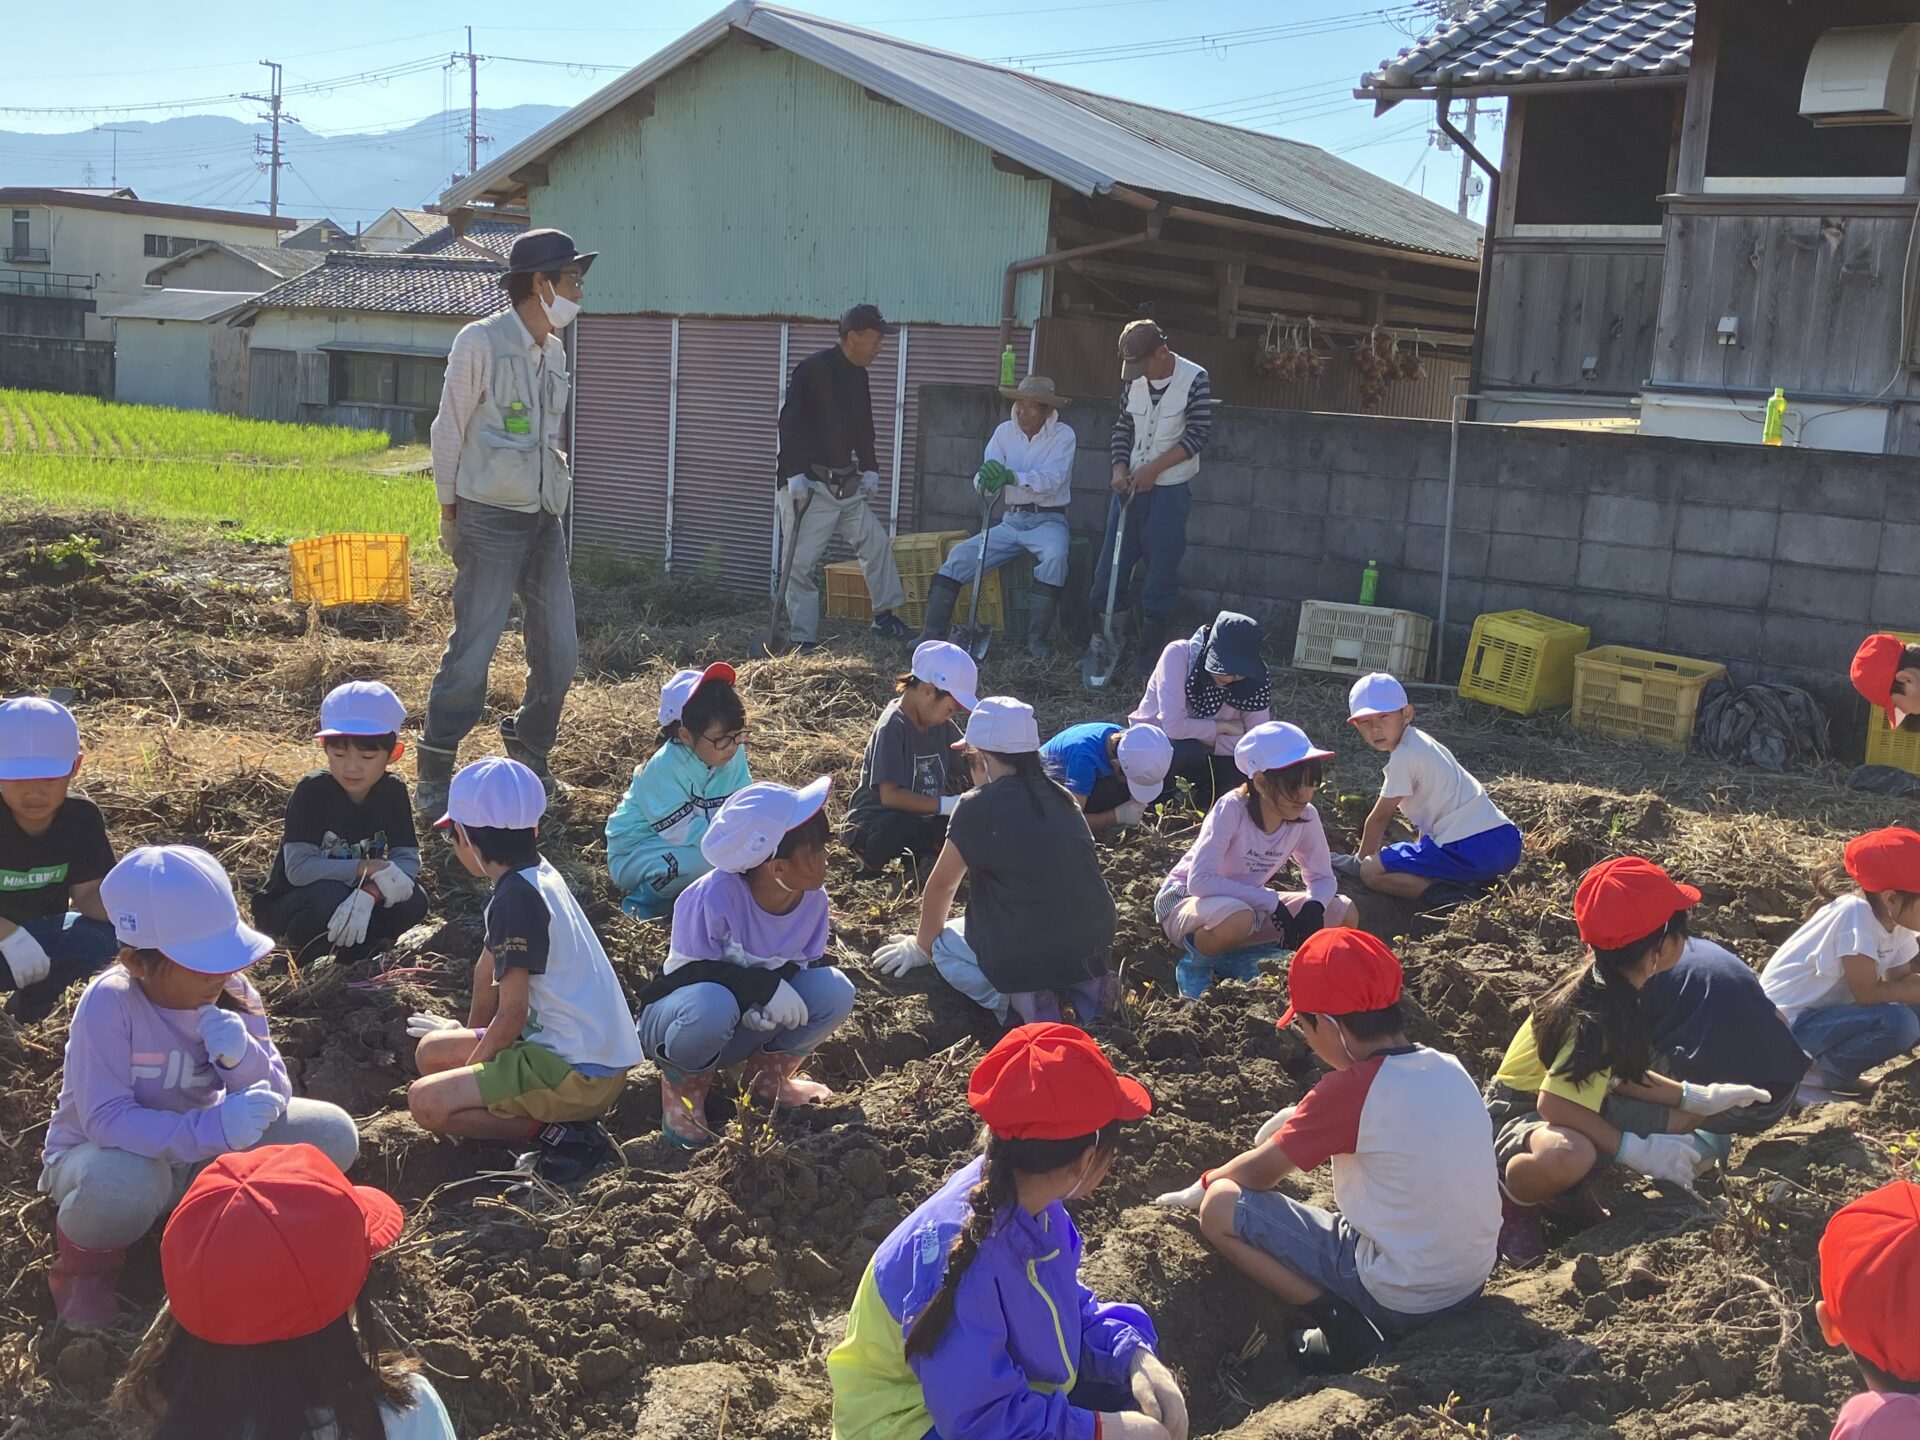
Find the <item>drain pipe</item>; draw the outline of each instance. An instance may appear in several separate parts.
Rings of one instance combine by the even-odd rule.
[[[1001,357],[1010,343],[1016,320],[1016,290],[1020,274],[1046,269],[1060,264],[1110,251],[1139,245],[1157,240],[1170,206],[1169,202],[1162,201],[1154,205],[1147,219],[1145,232],[1058,251],[1052,251],[1006,265],[1003,281],[999,338],[994,357],[996,372]]]
[[[1482,389],[1482,368],[1489,301],[1491,273],[1491,248],[1494,224],[1499,212],[1500,194],[1500,172],[1452,121],[1449,115],[1451,92],[1443,89],[1435,99],[1438,127],[1485,173],[1488,182],[1487,199],[1488,224],[1483,228],[1468,389],[1476,394]]]

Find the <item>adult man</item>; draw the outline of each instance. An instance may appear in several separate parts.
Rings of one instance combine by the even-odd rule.
[[[444,809],[460,742],[480,718],[486,697],[489,667],[517,594],[522,605],[528,670],[523,703],[499,725],[506,752],[553,786],[547,761],[578,658],[578,642],[563,519],[573,484],[560,435],[570,384],[561,332],[580,311],[584,276],[598,252],[580,253],[569,235],[551,228],[527,231],[514,242],[502,284],[512,305],[507,311],[463,328],[451,346],[438,414],[431,427],[433,473],[441,507],[440,542],[456,564],[452,632],[431,689],[417,763],[416,807],[437,819]]]
[[[946,639],[961,586],[972,583],[980,568],[982,543],[986,546],[985,571],[992,572],[1024,552],[1035,557],[1033,597],[1027,640],[1030,656],[1044,660],[1068,569],[1070,541],[1067,514],[1076,441],[1074,432],[1059,420],[1057,411],[1067,404],[1047,377],[1028,376],[1016,387],[1002,387],[1000,393],[1013,402],[1011,418],[1000,424],[987,444],[984,462],[973,482],[977,494],[1004,493],[1006,515],[981,538],[956,547],[931,582],[921,640]]]
[[[1165,644],[1174,618],[1179,565],[1185,549],[1191,480],[1199,471],[1199,456],[1212,436],[1213,402],[1207,370],[1170,350],[1162,329],[1151,320],[1134,320],[1123,329],[1119,343],[1124,400],[1110,439],[1113,499],[1090,597],[1096,616],[1105,612],[1116,527],[1124,506],[1127,514],[1116,608],[1137,608],[1141,617],[1135,650],[1138,668],[1150,671]],[[1137,600],[1130,595],[1132,572],[1144,557],[1145,573]]]
[[[866,503],[880,485],[867,369],[887,337],[897,331],[871,303],[852,306],[840,319],[838,343],[811,354],[795,365],[779,417],[778,508],[781,541],[794,547],[786,600],[791,638],[805,651],[818,643],[819,595],[813,572],[836,533],[854,547],[861,563],[874,614],[873,633],[896,640],[912,639],[912,631],[893,613],[905,599],[889,536]],[[859,467],[858,480],[821,480],[813,471],[846,472],[854,463]]]

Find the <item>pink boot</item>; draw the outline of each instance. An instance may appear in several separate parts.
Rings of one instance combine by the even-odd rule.
[[[705,1121],[705,1104],[715,1076],[713,1071],[688,1074],[660,1062],[663,1114],[663,1134],[670,1143],[683,1148],[694,1149],[703,1147],[715,1138]]]
[[[75,1328],[99,1328],[109,1323],[119,1314],[120,1302],[115,1288],[125,1260],[126,1246],[94,1250],[77,1244],[56,1228],[58,1255],[48,1271],[48,1285],[59,1319]]]
[[[774,1104],[777,1108],[795,1108],[831,1098],[833,1093],[829,1087],[817,1081],[798,1077],[796,1073],[804,1060],[805,1056],[774,1054],[762,1051],[748,1061],[743,1076],[743,1081],[754,1099]]]

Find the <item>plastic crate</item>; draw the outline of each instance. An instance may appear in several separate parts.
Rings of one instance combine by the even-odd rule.
[[[1574,658],[1589,647],[1591,629],[1526,610],[1484,613],[1475,620],[1459,685],[1460,695],[1524,715],[1571,702],[1574,686]]]
[[[1412,612],[1345,603],[1303,600],[1292,663],[1295,668],[1352,676],[1384,671],[1402,679],[1421,680],[1427,678],[1432,631],[1431,618]]]
[[[328,607],[353,603],[366,603],[407,606],[411,601],[409,540],[405,534],[333,534],[291,543],[292,595],[296,603]]]
[[[1866,764],[1891,766],[1920,776],[1920,734],[1889,728],[1883,709],[1871,706],[1868,713],[1865,758]],[[1920,632],[1891,632],[1908,645],[1920,645]]]
[[[1575,728],[1622,738],[1640,739],[1666,748],[1686,750],[1693,732],[1699,702],[1708,683],[1725,674],[1725,665],[1622,646],[1603,646],[1576,656],[1572,718]]]
[[[1028,554],[1016,556],[986,576],[982,588],[978,620],[996,632],[1006,633],[1010,628],[1024,631],[1031,601],[1033,561]],[[954,618],[956,625],[966,623],[970,611],[972,584],[963,585],[956,599]],[[962,532],[948,547],[948,554],[973,538],[972,532]]]
[[[906,624],[917,627],[923,623],[929,583],[952,547],[968,536],[966,530],[910,533],[893,538],[892,547],[905,599],[897,614]],[[844,561],[826,565],[826,615],[839,618],[872,619],[871,601],[859,561]]]

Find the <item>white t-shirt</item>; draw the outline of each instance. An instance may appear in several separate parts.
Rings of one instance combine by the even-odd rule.
[[[638,1065],[643,1055],[623,990],[601,944],[562,876],[543,858],[536,865],[502,875],[486,907],[483,922],[486,946],[493,958],[496,980],[515,967],[528,971],[529,1014],[521,1034],[587,1074],[605,1074]]]
[[[1781,945],[1760,974],[1763,987],[1791,1024],[1808,1010],[1855,1003],[1842,966],[1844,956],[1863,955],[1873,958],[1880,977],[1920,956],[1920,935],[1901,926],[1889,931],[1876,917],[1868,900],[1863,895],[1846,895],[1821,908]]]
[[[1381,792],[1383,797],[1400,799],[1402,813],[1419,832],[1442,844],[1452,844],[1512,823],[1489,797],[1480,783],[1458,763],[1450,750],[1416,727],[1408,726],[1399,743],[1388,755]]]
[[[458,1440],[442,1400],[425,1377],[414,1373],[407,1378],[415,1403],[406,1410],[395,1410],[382,1403],[380,1410],[386,1440]],[[314,1430],[314,1440],[337,1440],[337,1430],[329,1420]]]

